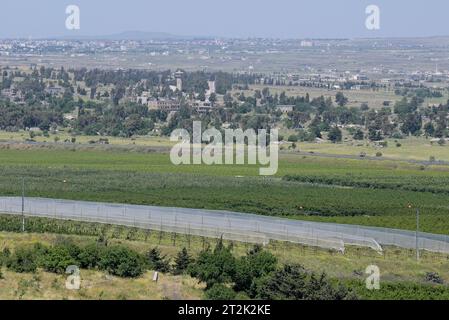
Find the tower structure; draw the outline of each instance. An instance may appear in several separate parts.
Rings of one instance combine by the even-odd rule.
[[[208,83],[209,90],[208,91],[209,94],[215,94],[216,92],[215,80],[209,80]]]
[[[181,92],[182,90],[182,78],[183,72],[179,70],[175,72],[176,86],[177,90]]]

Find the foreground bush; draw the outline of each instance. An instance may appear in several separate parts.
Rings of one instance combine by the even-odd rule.
[[[105,247],[105,248],[101,255],[99,263],[99,268],[108,272],[113,275],[124,277],[137,277],[143,274],[145,268],[145,264],[144,259],[141,255],[134,251],[125,247],[121,246],[113,246],[109,247]]]
[[[7,268],[15,272],[20,273],[34,273],[37,268],[37,257],[32,248],[19,248],[7,259],[6,264]]]
[[[208,300],[232,300],[236,299],[236,292],[232,289],[222,284],[214,284],[211,288],[205,291],[205,298]]]
[[[71,252],[69,246],[63,245],[58,245],[49,249],[47,253],[41,258],[42,262],[42,266],[44,269],[46,271],[54,273],[63,274],[65,273],[68,266],[73,265],[78,265],[78,262],[75,257],[77,254]]]
[[[256,285],[257,298],[265,300],[341,300],[356,299],[356,295],[351,292],[344,286],[336,286],[329,281],[324,273],[319,276],[305,269],[299,265],[286,265],[281,269],[276,271],[265,277],[260,279]]]

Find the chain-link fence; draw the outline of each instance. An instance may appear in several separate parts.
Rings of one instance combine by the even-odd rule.
[[[415,232],[391,229],[303,221],[223,211],[132,205],[36,198],[24,198],[23,211],[26,216],[45,217],[66,220],[84,221],[129,226],[152,230],[190,235],[224,239],[244,242],[266,244],[271,240],[284,241],[318,247],[331,249],[343,252],[346,245],[372,248],[378,252],[382,251],[381,245],[390,245],[405,248],[415,248],[418,239],[418,248],[434,252],[449,253],[449,236],[422,233],[416,234]],[[9,214],[22,214],[22,197],[0,197],[0,211]]]

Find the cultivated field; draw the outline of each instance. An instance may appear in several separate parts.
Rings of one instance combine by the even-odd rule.
[[[47,145],[30,146],[4,145],[0,152],[0,193],[4,196],[21,194],[21,177],[25,178],[26,195],[41,197],[198,208],[219,209],[318,221],[370,225],[415,230],[415,208],[421,209],[421,231],[449,234],[449,226],[447,197],[449,193],[449,169],[445,166],[427,166],[397,161],[384,161],[325,158],[289,153],[281,155],[278,174],[273,177],[258,177],[258,166],[207,166],[203,165],[175,166],[170,162],[168,154],[134,148],[130,151],[110,146],[89,146],[90,149],[80,149],[75,146],[52,149]]]

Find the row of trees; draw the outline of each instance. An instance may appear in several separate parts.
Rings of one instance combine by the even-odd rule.
[[[331,300],[356,299],[355,295],[343,286],[336,286],[329,280],[325,274],[317,275],[299,265],[289,265],[279,266],[277,259],[274,255],[258,246],[251,249],[244,256],[237,258],[232,254],[232,246],[225,246],[220,239],[213,250],[209,248],[201,252],[196,260],[188,270],[190,274],[206,284],[206,298],[211,299],[222,299],[247,298],[273,300]]]
[[[103,238],[98,241],[84,246],[79,246],[70,241],[60,240],[53,246],[46,246],[40,243],[36,243],[31,247],[19,246],[12,252],[6,247],[0,254],[0,268],[3,264],[10,270],[20,273],[35,273],[38,267],[52,273],[65,274],[67,266],[74,265],[84,269],[98,269],[120,277],[139,277],[147,270],[153,270],[177,275],[188,274],[206,284],[205,297],[209,299],[222,299],[227,300],[239,298],[276,299],[330,300],[353,299],[357,297],[343,286],[336,286],[327,278],[325,274],[317,275],[298,265],[287,265],[280,267],[275,256],[258,245],[248,251],[246,255],[236,258],[232,252],[232,245],[226,246],[220,238],[213,250],[209,247],[202,251],[195,260],[186,248],[182,249],[172,261],[161,253],[157,248],[150,249],[145,255],[121,245],[109,245]]]

